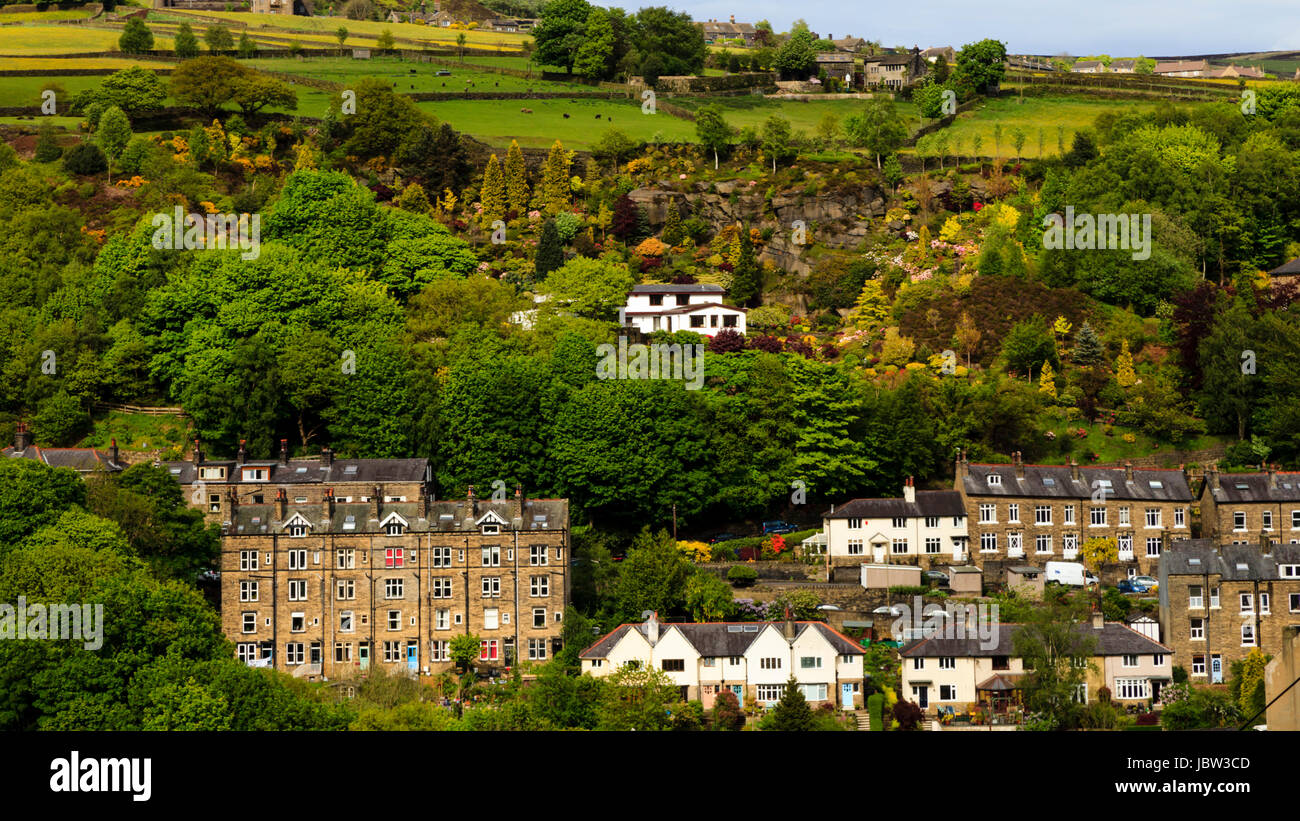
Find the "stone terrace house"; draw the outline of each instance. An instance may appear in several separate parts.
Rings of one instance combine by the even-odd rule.
[[[18,422],[13,445],[0,450],[0,455],[9,458],[22,458],[40,462],[52,468],[69,468],[83,475],[99,472],[117,473],[128,466],[120,459],[115,439],[111,440],[109,448],[102,450],[91,448],[51,448],[35,445],[32,434],[23,422]]]
[[[1014,636],[1023,625],[1003,623],[996,626],[991,641],[986,642],[973,631],[952,630],[910,642],[901,649],[900,697],[908,698],[929,713],[946,708],[958,713],[980,707],[989,712],[1004,712],[1020,704],[1021,681],[1027,672],[1014,650]],[[1108,687],[1113,700],[1122,703],[1140,703],[1158,697],[1160,687],[1171,678],[1170,648],[1120,623],[1104,622],[1100,613],[1095,611],[1090,622],[1074,627],[1082,635],[1096,637],[1095,651],[1090,659],[1093,666],[1076,696],[1081,702],[1096,701],[1100,686]]]
[[[1173,648],[1175,663],[1184,667],[1195,682],[1222,683],[1231,662],[1244,658],[1255,648],[1275,656],[1281,652],[1285,628],[1300,625],[1300,545],[1276,544],[1266,547],[1255,545],[1218,545],[1209,538],[1175,542],[1159,561],[1160,618],[1166,642]]]
[[[797,621],[732,623],[660,623],[656,613],[642,624],[623,624],[580,653],[582,671],[601,678],[626,665],[660,668],[680,690],[684,700],[700,700],[707,710],[724,689],[734,692],[742,706],[750,700],[767,707],[779,700],[792,673],[804,695],[814,707],[826,702],[847,710],[863,706],[863,649],[855,642],[822,622]]]
[[[1158,62],[1153,69],[1153,74],[1162,76],[1181,77],[1204,77],[1210,69],[1207,59],[1200,60],[1170,61]]]
[[[742,334],[746,332],[746,310],[722,304],[727,291],[715,284],[643,284],[633,287],[621,312],[624,324],[637,329],[646,334],[661,330],[671,332],[686,330],[712,337],[724,329],[732,329]]]
[[[197,446],[194,461],[167,464],[192,501],[221,525],[221,616],[223,630],[244,662],[270,665],[299,676],[333,678],[377,664],[413,675],[434,675],[451,669],[450,640],[461,633],[479,636],[481,669],[501,669],[525,660],[546,661],[559,649],[563,614],[570,586],[567,499],[526,499],[518,486],[513,498],[478,499],[471,488],[465,500],[434,500],[428,484],[429,464],[423,459],[334,460],[328,452],[314,459],[289,459],[283,442],[280,461],[207,461]],[[226,473],[203,472],[220,466]]]
[[[757,29],[752,23],[737,23],[733,14],[728,22],[721,22],[716,20],[696,21],[695,25],[701,27],[705,44],[712,44],[728,40],[742,40],[745,46],[753,46],[757,37]]]
[[[1264,537],[1273,543],[1300,544],[1300,472],[1280,472],[1273,466],[1254,473],[1219,473],[1216,465],[1206,468],[1206,481],[1201,493],[1200,504],[1203,535],[1219,543],[1259,545]]]
[[[921,54],[919,48],[915,48],[903,54],[874,56],[865,58],[863,63],[865,83],[869,85],[880,85],[888,88],[899,89],[912,84],[923,78],[928,71],[929,63]]]
[[[1118,564],[1103,568],[1103,579],[1154,573],[1164,539],[1189,538],[1193,497],[1185,470],[1098,467],[1023,465],[1017,452],[1012,464],[969,464],[962,453],[956,464],[955,489],[961,493],[968,516],[972,559],[983,568],[991,561],[1041,565],[1049,560],[1078,560],[1084,540],[1099,536],[1117,539]]]
[[[828,578],[858,579],[860,565],[867,562],[919,565],[927,569],[938,564],[964,563],[970,557],[967,542],[967,512],[961,494],[955,491],[917,491],[910,477],[904,485],[902,498],[854,499],[823,514],[823,530],[826,535]]]

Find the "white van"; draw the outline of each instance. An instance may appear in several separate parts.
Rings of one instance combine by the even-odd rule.
[[[1098,583],[1098,579],[1092,574],[1087,571],[1083,564],[1076,562],[1066,562],[1048,561],[1045,566],[1045,581],[1049,583],[1053,582],[1064,585],[1073,586],[1084,586]]]

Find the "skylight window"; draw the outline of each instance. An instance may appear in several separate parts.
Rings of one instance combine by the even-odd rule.
[[[1239,571],[1247,571],[1250,567],[1245,563],[1240,563],[1240,562],[1236,564],[1236,569]]]
[[[1201,564],[1200,558],[1194,557],[1188,559],[1189,565],[1198,566]]]
[[[344,520],[343,529],[346,530],[355,530],[356,526],[355,515],[347,515]]]
[[[355,474],[357,471],[357,465],[349,465],[344,467],[344,474]]]
[[[1044,486],[1049,487],[1055,487],[1055,479],[1051,477],[1046,477],[1042,479]]]
[[[1243,490],[1249,489],[1249,485],[1246,483],[1239,482],[1235,484],[1235,488]]]
[[[1112,480],[1108,479],[1097,479],[1096,485],[1103,488],[1112,488]]]
[[[1162,480],[1149,480],[1149,486],[1153,489],[1163,489],[1163,484]]]
[[[308,471],[306,467],[298,467],[295,472],[299,474],[304,474]]]
[[[170,468],[170,473],[173,475],[177,475],[181,474],[182,470],[181,468]]]

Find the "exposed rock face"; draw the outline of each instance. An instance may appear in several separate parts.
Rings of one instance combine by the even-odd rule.
[[[812,266],[802,258],[804,247],[794,243],[794,224],[801,221],[807,232],[807,242],[839,249],[858,248],[868,234],[868,219],[885,215],[884,193],[872,186],[848,187],[815,196],[806,196],[799,193],[785,193],[774,196],[769,208],[762,184],[751,186],[746,181],[726,181],[715,184],[712,192],[702,183],[697,184],[694,191],[685,193],[669,190],[669,182],[663,181],[660,187],[635,189],[628,197],[644,210],[651,226],[660,226],[664,223],[669,203],[686,206],[715,229],[741,221],[759,229],[771,227],[776,230],[759,255],[760,261],[769,261],[780,268],[802,274],[809,272]]]

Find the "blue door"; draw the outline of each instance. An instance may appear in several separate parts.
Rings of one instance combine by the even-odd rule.
[[[1211,683],[1218,684],[1222,683],[1223,678],[1221,657],[1218,655],[1212,655],[1211,660]]]
[[[729,685],[730,688],[735,695],[737,699],[738,704],[744,705],[744,685]]]
[[[843,709],[851,709],[854,707],[853,698],[853,686],[849,683],[843,683],[841,686],[841,703]]]
[[[415,643],[408,643],[406,650],[407,655],[406,657],[408,670],[413,673],[418,670],[418,645]]]

